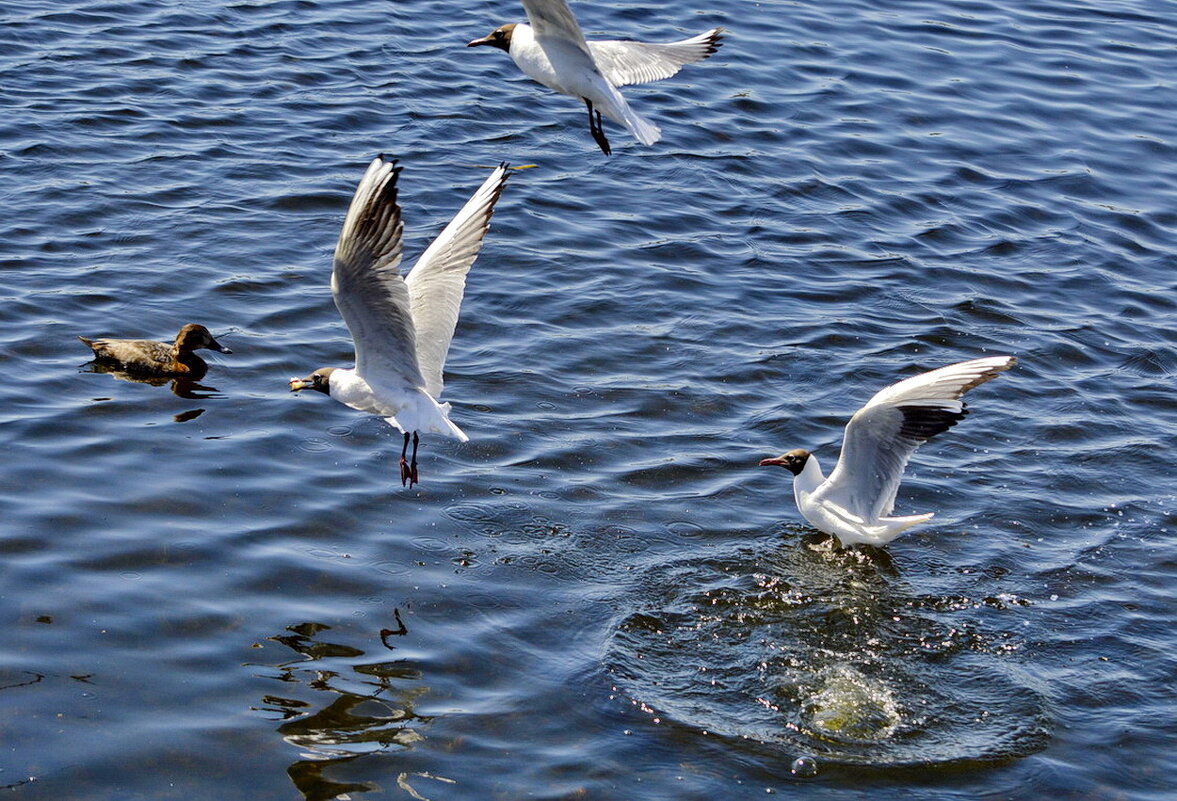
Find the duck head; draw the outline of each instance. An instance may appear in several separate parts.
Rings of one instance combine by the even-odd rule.
[[[221,345],[212,335],[205,326],[198,324],[187,324],[181,328],[176,338],[175,345],[180,352],[190,352],[197,349],[208,349],[226,354],[232,354],[231,350]]]

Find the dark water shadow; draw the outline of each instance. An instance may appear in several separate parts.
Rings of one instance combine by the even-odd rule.
[[[640,610],[624,617],[614,629],[605,665],[631,698],[667,721],[777,752],[775,758],[807,756],[822,764],[874,769],[953,767],[1004,762],[1030,755],[1047,745],[1051,730],[1045,694],[1018,662],[1020,643],[1012,632],[987,629],[1003,611],[1027,603],[1010,596],[976,598],[919,594],[899,573],[885,550],[843,549],[823,534],[734,547],[725,552],[653,568],[641,583]]]
[[[126,371],[116,365],[96,360],[85,365],[79,372],[86,373],[98,373],[111,375],[114,379],[134,383],[162,386],[168,385],[172,393],[181,398],[200,400],[225,398],[216,388],[205,386],[199,383],[206,373],[207,369],[201,369],[183,377],[145,375]],[[191,419],[201,412],[196,413],[185,419]],[[178,418],[176,422],[185,422]]]
[[[291,763],[287,774],[306,801],[329,801],[352,793],[377,791],[380,787],[373,782],[335,780],[327,774],[348,764],[353,774],[366,757],[409,748],[423,738],[419,731],[433,719],[414,712],[414,700],[430,690],[422,684],[422,672],[404,660],[371,659],[362,649],[324,639],[329,625],[307,622],[288,627],[285,633],[267,638],[290,649],[297,657],[271,666],[261,677],[287,685],[263,697],[260,705],[252,708],[280,721],[276,731],[304,757]],[[389,637],[408,634],[398,612],[394,612],[397,628],[380,631],[381,651],[396,649]],[[374,769],[386,774],[386,764]]]

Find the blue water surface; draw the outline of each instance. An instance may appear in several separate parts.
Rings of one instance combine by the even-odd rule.
[[[647,148],[607,122],[614,156],[597,151],[578,101],[531,84],[501,52],[464,43],[523,15],[519,3],[428,0],[8,0],[0,11],[0,293],[0,626],[0,784],[21,799],[754,799],[1173,799],[1175,657],[1177,280],[1177,19],[1169,2],[810,2],[576,3],[587,35],[668,41],[724,25],[724,48],[671,80],[624,91],[665,137]],[[398,434],[379,420],[286,387],[289,377],[352,360],[351,340],[329,297],[330,256],[355,183],[376,152],[398,156],[410,263],[500,160],[516,165],[472,274],[447,368],[445,397],[470,443],[424,437],[418,488],[400,487]],[[786,472],[756,468],[759,458],[806,446],[831,467],[846,419],[880,387],[918,371],[993,353],[1019,356],[1018,368],[971,392],[969,419],[918,451],[899,494],[897,513],[937,515],[882,550],[840,550],[798,518]],[[140,383],[92,370],[77,335],[170,338],[184,322],[203,322],[227,345],[197,389]]]

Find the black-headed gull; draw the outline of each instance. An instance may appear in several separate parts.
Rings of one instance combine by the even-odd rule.
[[[829,478],[824,477],[815,456],[800,448],[760,462],[761,466],[780,466],[792,471],[795,501],[804,519],[821,531],[835,535],[844,546],[859,544],[884,545],[908,528],[933,518],[933,513],[891,518],[897,488],[910,456],[920,444],[955,425],[969,413],[961,397],[968,391],[1016,365],[1015,357],[996,356],[962,362],[913,376],[881,390],[853,416],[846,428],[840,458]]]
[[[633,111],[616,87],[660,80],[676,75],[683,65],[705,59],[720,46],[721,28],[715,28],[691,38],[671,43],[648,43],[610,40],[588,42],[565,0],[522,0],[530,25],[513,23],[501,26],[485,37],[468,42],[469,47],[483,45],[496,47],[507,52],[521,70],[532,79],[560,93],[581,98],[586,104],[591,135],[607,156],[612,152],[601,125],[601,114],[626,127],[642,144],[651,145],[661,138],[661,129]]]
[[[129,373],[162,376],[188,376],[198,379],[205,375],[207,364],[193,352],[197,349],[208,349],[227,354],[232,353],[229,349],[221,345],[203,325],[190,323],[181,328],[172,344],[150,340],[104,339],[92,340],[79,336],[80,340],[91,348],[97,361],[118,366]]]
[[[478,255],[494,209],[507,179],[507,165],[498,166],[403,278],[400,273],[403,226],[397,198],[397,181],[401,168],[379,156],[371,162],[353,197],[335,250],[331,284],[334,301],[354,340],[356,368],[320,368],[305,378],[290,379],[291,391],[311,389],[323,392],[349,407],[384,417],[388,423],[405,434],[400,462],[402,483],[417,484],[418,432],[439,433],[467,442],[467,435],[449,419],[450,404],[437,402],[443,387],[442,371],[456,325],[468,271]],[[413,443],[412,460],[406,458],[411,431]]]

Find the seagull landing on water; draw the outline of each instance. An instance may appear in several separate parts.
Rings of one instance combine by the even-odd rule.
[[[907,529],[933,518],[933,513],[891,518],[896,493],[906,464],[917,446],[958,423],[968,413],[962,395],[1017,364],[1015,357],[999,356],[962,362],[905,379],[878,392],[851,420],[846,428],[840,458],[829,478],[824,477],[815,457],[803,449],[792,450],[778,457],[761,460],[760,466],[782,466],[794,474],[794,498],[803,517],[822,532],[835,535],[844,546],[859,544],[884,545]]]
[[[522,0],[530,25],[513,23],[501,26],[485,37],[471,41],[467,46],[491,46],[506,51],[521,70],[532,79],[560,93],[580,98],[586,104],[590,131],[601,150],[609,156],[611,149],[602,127],[601,114],[627,128],[642,144],[650,145],[662,138],[660,129],[631,109],[617,87],[665,79],[677,74],[683,65],[703,60],[719,48],[722,28],[715,28],[691,38],[671,43],[645,43],[633,41],[586,41],[580,27],[565,0]]]
[[[444,434],[464,442],[469,437],[449,419],[450,404],[437,402],[443,388],[442,371],[459,314],[466,276],[478,254],[507,177],[507,164],[498,166],[402,279],[400,272],[403,226],[397,198],[397,181],[401,168],[381,156],[372,161],[360,182],[347,213],[335,251],[331,284],[334,301],[354,340],[356,368],[319,368],[307,377],[290,379],[290,391],[310,389],[325,393],[349,407],[381,416],[405,435],[400,462],[402,485],[418,482],[416,458],[420,432]],[[411,462],[406,458],[411,431],[413,446]]]

